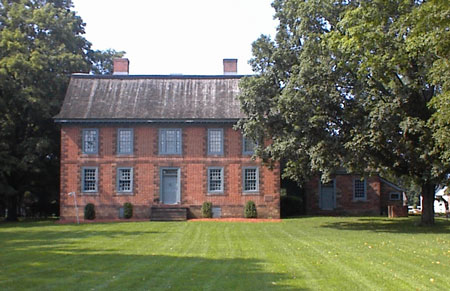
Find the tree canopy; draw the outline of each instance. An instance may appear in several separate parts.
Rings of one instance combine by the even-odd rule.
[[[421,187],[424,199],[422,223],[434,224],[434,190],[437,184],[445,182],[450,169],[448,150],[448,108],[449,8],[445,1],[378,0],[370,1],[328,1],[275,0],[273,4],[279,24],[274,41],[264,35],[253,43],[253,57],[250,62],[256,75],[242,80],[240,98],[243,110],[249,116],[238,124],[246,134],[258,140],[270,138],[271,144],[257,149],[257,154],[267,162],[286,159],[285,175],[302,182],[313,175],[321,174],[326,181],[335,170],[343,167],[349,171],[366,175],[379,174],[403,178]]]
[[[17,205],[25,201],[40,201],[42,211],[45,211],[51,201],[56,204],[58,191],[59,145],[58,130],[51,118],[58,113],[72,72],[82,72],[109,73],[112,56],[122,56],[123,52],[109,50],[105,52],[92,50],[91,45],[84,37],[84,22],[72,9],[71,0],[1,0],[0,5],[0,209],[9,208],[9,218],[15,219]]]

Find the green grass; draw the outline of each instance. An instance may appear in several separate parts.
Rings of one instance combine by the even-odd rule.
[[[68,225],[56,225],[51,222],[9,223],[0,223],[0,290],[268,290],[450,290],[450,221],[439,217],[435,227],[429,228],[416,226],[420,218],[416,217],[392,220],[376,217],[307,217],[285,220],[280,223],[179,222],[150,222]]]

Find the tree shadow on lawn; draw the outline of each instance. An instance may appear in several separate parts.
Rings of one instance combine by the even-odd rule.
[[[228,290],[308,290],[289,285],[290,275],[278,272],[272,272],[264,269],[268,262],[252,258],[221,258],[216,252],[213,257],[194,255],[190,256],[189,252],[177,253],[169,248],[157,248],[152,252],[152,243],[162,243],[162,238],[158,238],[159,231],[124,231],[104,230],[74,227],[69,231],[42,230],[32,234],[26,231],[20,232],[0,232],[0,265],[2,270],[0,274],[0,290],[34,290],[38,289],[53,290]],[[143,244],[138,249],[121,247],[121,243],[96,247],[94,239],[88,239],[92,236],[103,236],[110,240],[116,239],[124,243],[141,239]],[[98,241],[105,245],[105,239]],[[297,280],[302,278],[297,275]],[[188,248],[190,242],[186,242]]]
[[[347,230],[364,231],[362,230],[377,232],[400,233],[420,234],[418,233],[450,234],[450,220],[436,219],[434,226],[420,226],[420,217],[414,218],[401,218],[389,219],[387,218],[383,219],[377,218],[363,217],[356,220],[350,221],[328,222],[330,223],[323,224],[319,227],[338,229],[339,230]]]
[[[30,241],[27,248],[12,248],[8,249],[9,257],[17,255],[18,260],[8,264],[0,274],[0,290],[7,290],[11,289],[32,290],[40,289],[53,290],[200,290],[308,290],[289,285],[287,280],[292,279],[289,275],[278,272],[270,272],[264,269],[265,261],[249,258],[213,258],[166,253],[140,255],[132,250],[129,255],[130,250],[81,248],[67,243],[62,243],[54,245],[50,248],[37,241]]]

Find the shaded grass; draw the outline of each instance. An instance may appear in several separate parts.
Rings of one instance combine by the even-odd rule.
[[[390,220],[378,217],[306,217],[286,220],[280,223],[164,222],[146,222],[74,225],[56,225],[50,222],[0,224],[0,290],[217,290],[408,290],[412,289],[427,290],[433,289],[450,290],[450,220],[438,219],[435,227],[428,228],[416,226],[420,218],[411,218]]]

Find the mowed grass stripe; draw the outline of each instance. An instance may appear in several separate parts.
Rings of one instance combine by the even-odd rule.
[[[280,269],[279,264],[284,268],[288,275],[287,283],[289,283],[297,287],[302,287],[313,288],[318,286],[318,279],[316,276],[317,272],[314,272],[315,269],[314,262],[309,255],[309,250],[305,244],[298,244],[288,236],[286,236],[283,230],[287,226],[285,225],[282,227],[269,227],[265,228],[266,240],[271,243],[267,250],[268,253],[275,251],[279,256],[272,257],[271,270],[275,272]]]
[[[285,220],[280,223],[238,223],[208,222],[156,223],[150,222],[77,225],[55,225],[46,223],[0,224],[0,290],[163,290],[312,290],[450,290],[450,221],[437,218],[437,226],[430,228],[416,227],[417,218],[390,220],[380,217],[307,217],[302,219]]]
[[[300,244],[306,251],[306,256],[305,260],[309,260],[317,263],[312,265],[311,276],[315,276],[316,285],[308,287],[315,288],[322,288],[326,286],[330,286],[334,289],[350,288],[354,290],[361,289],[369,289],[374,285],[361,273],[359,268],[354,268],[346,262],[343,262],[338,254],[336,243],[337,239],[331,235],[333,239],[329,240],[322,236],[318,239],[305,232],[298,229],[296,231],[292,230],[288,231],[286,229],[282,229],[283,234],[291,239],[292,244]],[[335,272],[326,272],[326,270],[332,268]],[[339,282],[347,282],[341,286]]]
[[[368,230],[358,230],[357,235],[351,230],[338,230],[328,229],[330,233],[328,240],[321,241],[329,246],[326,247],[332,250],[332,254],[338,252],[339,263],[344,271],[347,270],[346,267],[353,269],[358,274],[354,277],[354,281],[358,282],[359,278],[363,277],[370,281],[369,289],[379,288],[387,288],[408,289],[412,284],[408,284],[409,278],[404,275],[402,279],[400,276],[395,277],[392,271],[402,270],[400,260],[395,260],[395,255],[378,252],[377,246],[377,242],[380,238],[381,233],[373,233],[368,226]],[[371,264],[369,269],[367,265],[373,258],[380,259],[381,262],[387,262],[387,265],[379,264]],[[385,238],[390,238],[390,233],[381,235]],[[332,220],[342,220],[342,218],[332,218]],[[394,267],[388,268],[389,265],[395,265]],[[354,238],[349,242],[348,238]],[[353,242],[359,238],[356,244]],[[358,288],[362,285],[358,283]]]

